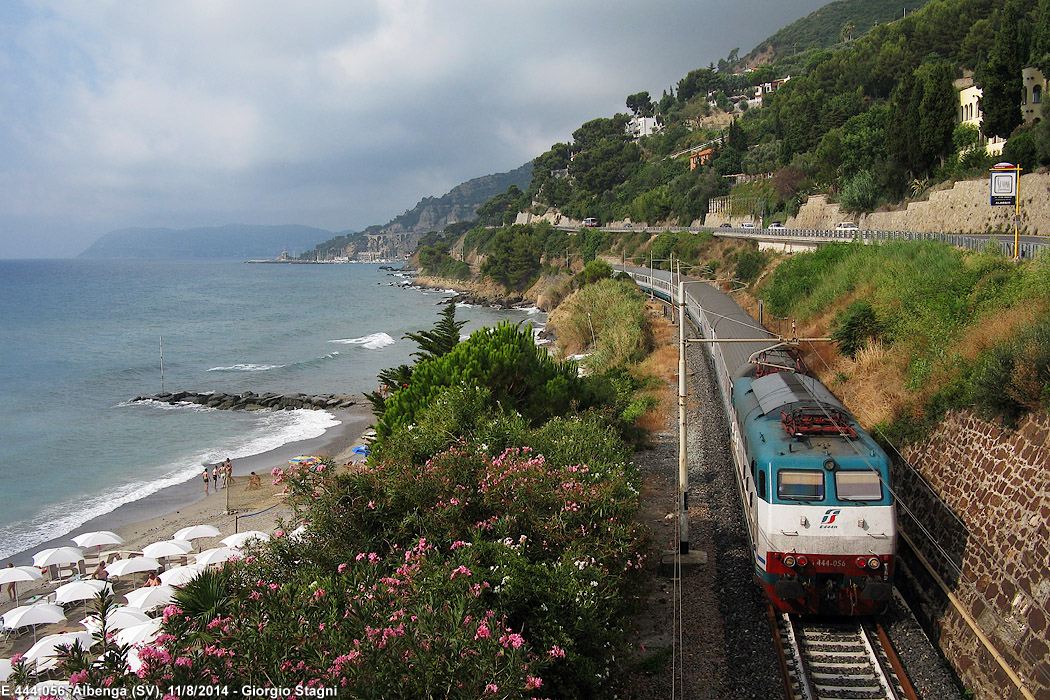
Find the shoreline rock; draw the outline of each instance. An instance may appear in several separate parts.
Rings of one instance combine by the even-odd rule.
[[[205,392],[177,391],[135,397],[131,402],[157,401],[168,404],[189,403],[222,410],[284,410],[307,409],[330,410],[349,408],[362,402],[360,397],[342,394],[307,395],[302,393],[291,395],[281,395],[270,392],[259,394],[249,391],[238,394],[230,394],[209,391]]]

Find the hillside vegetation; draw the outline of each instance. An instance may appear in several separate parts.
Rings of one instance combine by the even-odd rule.
[[[830,335],[836,343],[810,347],[810,367],[857,413],[859,419],[890,444],[901,445],[923,436],[949,410],[964,408],[1012,424],[1025,413],[1050,407],[1050,255],[1017,265],[997,254],[964,252],[939,243],[913,242],[867,246],[859,244],[829,246],[783,261],[756,291],[773,315],[797,318],[808,336]]]

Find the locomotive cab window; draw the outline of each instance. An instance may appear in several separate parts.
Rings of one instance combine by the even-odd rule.
[[[785,471],[777,472],[777,494],[780,499],[791,500],[819,501],[824,499],[825,495],[824,474],[820,471],[813,470],[801,471]]]
[[[872,471],[837,471],[835,475],[835,485],[837,498],[844,501],[879,501],[882,497],[882,486],[878,474]]]

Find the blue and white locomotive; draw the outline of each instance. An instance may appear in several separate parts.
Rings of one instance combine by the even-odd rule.
[[[686,312],[702,331],[712,359],[728,421],[737,482],[751,545],[756,577],[774,607],[781,612],[862,615],[880,612],[891,597],[897,539],[894,500],[890,487],[889,458],[859,425],[838,399],[816,379],[808,375],[796,355],[747,314],[731,297],[705,283],[688,283],[685,296]],[[679,297],[666,272],[626,268],[638,284],[667,299]]]

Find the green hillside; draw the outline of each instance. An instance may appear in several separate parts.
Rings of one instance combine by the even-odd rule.
[[[757,46],[737,63],[737,67],[754,65],[758,63],[785,63],[798,54],[806,54],[813,50],[831,48],[859,38],[876,26],[893,22],[924,7],[927,0],[917,0],[907,5],[898,0],[837,0],[826,5],[781,29]]]
[[[535,159],[532,183],[518,200],[519,209],[541,214],[552,208],[578,221],[592,216],[602,223],[621,221],[689,225],[706,215],[711,198],[730,194],[733,174],[770,175],[761,185],[748,185],[733,191],[750,204],[734,215],[783,219],[795,213],[808,194],[826,193],[850,212],[866,212],[916,196],[937,182],[982,175],[992,163],[982,148],[983,139],[996,135],[1009,138],[1003,157],[1028,171],[1050,163],[1050,123],[1022,124],[1018,100],[1023,66],[1050,66],[1050,0],[934,0],[907,17],[880,24],[857,36],[893,8],[882,2],[836,2],[779,32],[750,54],[756,56],[772,47],[771,62],[759,69],[734,74],[711,67],[692,70],[657,100],[646,91],[625,97],[625,106],[637,116],[656,116],[661,132],[636,140],[624,131],[631,114],[598,117],[579,126],[568,143],[558,143]],[[958,98],[954,81],[969,74],[983,90],[984,135],[969,125],[956,125]],[[756,107],[755,86],[779,79],[786,81]],[[712,159],[690,170],[688,149],[712,148]],[[774,59],[788,43],[805,57],[804,65]],[[845,41],[833,36],[842,19],[855,25],[855,38]]]

